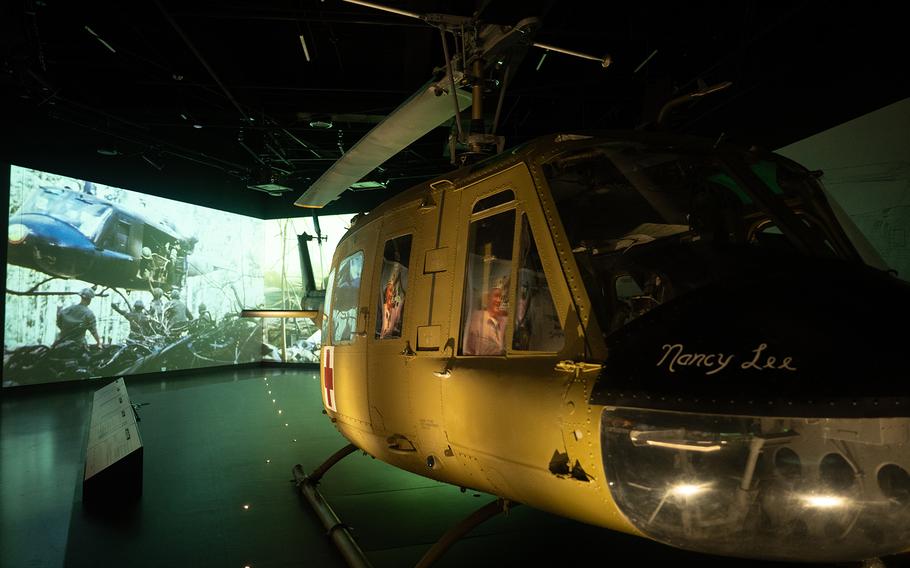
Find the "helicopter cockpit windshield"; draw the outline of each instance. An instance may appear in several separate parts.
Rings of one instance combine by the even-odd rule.
[[[626,141],[605,143],[560,154],[542,166],[591,299],[608,333],[673,298],[740,272],[744,258],[775,258],[801,256],[859,261],[854,244],[839,225],[823,191],[811,174],[786,160],[770,154],[698,151]]]
[[[106,203],[85,199],[77,192],[62,189],[42,187],[32,195],[31,200],[23,205],[19,212],[46,215],[72,226],[90,240],[94,240],[103,226],[112,213],[112,207]]]

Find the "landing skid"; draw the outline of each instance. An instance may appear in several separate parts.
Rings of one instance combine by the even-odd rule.
[[[330,457],[308,476],[299,463],[292,468],[295,484],[314,510],[349,567],[354,568],[373,568],[350,532],[349,527],[342,522],[318,490],[317,486],[324,475],[343,458],[357,450],[356,446],[349,444]],[[414,568],[427,568],[440,558],[448,549],[477,526],[503,512],[507,513],[516,503],[500,498],[481,507],[452,527],[428,550]]]
[[[334,543],[350,568],[373,568],[351,534],[347,526],[342,523],[316,487],[324,474],[339,461],[358,449],[352,444],[348,444],[329,458],[309,476],[306,475],[301,465],[297,464],[292,468],[295,484],[314,510]]]

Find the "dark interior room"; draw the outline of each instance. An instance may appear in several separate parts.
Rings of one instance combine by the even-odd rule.
[[[547,0],[331,0],[79,2],[15,0],[0,5],[0,99],[7,110],[0,146],[0,172],[8,213],[3,281],[4,358],[0,407],[0,566],[49,568],[101,566],[326,567],[664,565],[910,567],[910,400],[901,330],[910,316],[910,69],[904,60],[907,18],[896,3],[845,6],[819,2],[600,3]]]

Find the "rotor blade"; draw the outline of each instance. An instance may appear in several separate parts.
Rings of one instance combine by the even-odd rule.
[[[362,138],[307,189],[294,205],[304,207],[322,207],[335,199],[354,183],[360,180],[377,167],[455,115],[450,92],[451,81],[447,74],[442,80],[426,84]],[[458,108],[463,111],[472,104],[471,94],[457,89]],[[460,79],[460,74],[456,73],[456,85]]]

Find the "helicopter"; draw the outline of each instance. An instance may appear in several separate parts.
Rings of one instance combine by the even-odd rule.
[[[186,262],[186,257],[192,253],[196,244],[196,238],[182,236],[175,228],[163,222],[154,222],[123,206],[87,192],[52,186],[39,186],[9,219],[8,240],[8,257],[10,263],[47,274],[53,278],[76,279],[107,287],[146,290],[159,288],[165,291],[182,286],[186,277],[200,274],[207,269],[194,262]]]
[[[354,221],[335,251],[321,314],[320,385],[325,413],[349,444],[308,475],[297,465],[294,477],[351,565],[364,565],[356,543],[318,492],[319,479],[340,459],[357,450],[406,471],[498,497],[438,541],[417,566],[428,566],[458,537],[486,519],[520,503],[572,519],[694,551],[732,557],[811,562],[861,561],[910,551],[910,396],[904,382],[903,340],[888,331],[910,313],[910,286],[893,275],[820,182],[819,175],[780,155],[721,142],[643,130],[592,135],[571,132],[549,135],[476,161],[400,193]],[[477,120],[485,62],[501,60],[494,44],[475,38],[512,37],[511,47],[529,46],[534,22],[507,29],[476,29],[462,36],[465,56],[447,57],[446,75],[422,88],[339,161],[298,200],[299,206],[323,206],[414,134],[421,108],[451,97],[449,119],[466,107],[465,70],[473,66],[473,112]],[[473,151],[496,138],[478,129],[466,137],[459,128],[451,141]],[[398,12],[450,30],[471,25],[438,16]],[[441,116],[430,112],[426,127]]]

